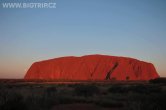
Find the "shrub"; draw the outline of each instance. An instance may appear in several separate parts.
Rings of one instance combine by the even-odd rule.
[[[116,101],[109,99],[103,99],[98,101],[94,104],[96,104],[102,107],[113,108],[120,108],[124,107],[124,104],[122,102]]]
[[[127,87],[125,87],[122,85],[112,85],[108,90],[109,92],[114,93],[124,93],[128,92],[126,88]]]
[[[29,96],[28,96],[25,101],[28,107],[28,110],[34,110],[32,109],[36,110],[34,109],[43,110],[52,109],[50,108],[54,106],[56,101],[55,102],[55,97],[46,96],[48,95],[44,93],[45,94],[35,95],[37,94]]]
[[[128,101],[127,104],[128,110],[166,110],[165,100],[166,98],[166,94],[164,93],[162,94],[153,94],[147,95],[137,94],[133,94],[128,97]]]
[[[158,84],[162,83],[166,84],[166,78],[155,78],[157,79],[152,79],[148,81],[151,83]]]
[[[161,88],[157,86],[141,85],[133,85],[135,86],[130,86],[128,87],[128,91],[135,93],[146,94],[156,93],[160,93],[161,92]]]
[[[86,96],[84,97],[92,96],[99,93],[99,88],[97,86],[93,85],[78,85],[75,87],[75,91],[76,95],[81,96]]]
[[[22,110],[20,109],[25,110],[28,109],[26,107],[26,103],[25,105],[23,96],[15,92],[3,91],[6,93],[1,93],[0,96],[0,109],[3,110]]]
[[[54,95],[57,91],[56,87],[50,87],[46,88],[45,92],[48,97],[50,97]]]

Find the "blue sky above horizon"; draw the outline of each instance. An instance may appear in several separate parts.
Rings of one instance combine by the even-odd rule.
[[[5,9],[0,6],[0,78],[23,78],[23,77],[30,66],[33,62],[63,56],[79,56],[91,54],[105,54],[109,55],[131,57],[153,63],[161,76],[166,77],[166,24],[166,0],[50,0],[56,3],[56,9]],[[35,1],[40,2],[36,0],[29,0],[29,2]],[[8,0],[9,3],[14,1],[12,0]],[[1,3],[7,0],[2,0]],[[41,0],[46,1],[48,0]]]

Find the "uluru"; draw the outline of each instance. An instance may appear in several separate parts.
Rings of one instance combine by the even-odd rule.
[[[100,55],[96,54],[98,55],[89,55],[78,57],[71,56],[63,57],[56,58],[37,62],[33,63],[32,65],[27,72],[24,78],[25,79],[44,79],[63,80],[89,80],[103,80],[101,81],[108,80],[148,80],[158,78],[159,76],[153,64],[135,59],[133,58],[123,57],[104,55]]]

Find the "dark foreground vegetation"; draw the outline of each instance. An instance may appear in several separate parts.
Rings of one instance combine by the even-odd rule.
[[[156,79],[149,82],[136,82],[120,83],[116,82],[104,83],[76,83],[52,83],[30,82],[14,80],[0,80],[0,110],[73,110],[73,108],[80,110],[166,110],[166,84],[162,78],[160,83],[160,79]]]

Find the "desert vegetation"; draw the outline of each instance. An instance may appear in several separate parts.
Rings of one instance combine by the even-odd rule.
[[[33,83],[18,81],[8,81],[4,80],[0,82],[0,110],[59,110],[58,108],[59,106],[70,105],[74,106],[77,104],[86,104],[86,108],[88,110],[88,106],[91,110],[95,109],[100,110],[157,110],[166,110],[166,104],[165,106],[166,96],[166,83],[157,83],[152,82],[134,83],[135,82],[129,83],[92,83],[73,83],[69,84],[65,83],[42,83],[38,81]],[[70,110],[70,108],[66,108],[65,110]],[[92,107],[87,105],[93,105]]]

